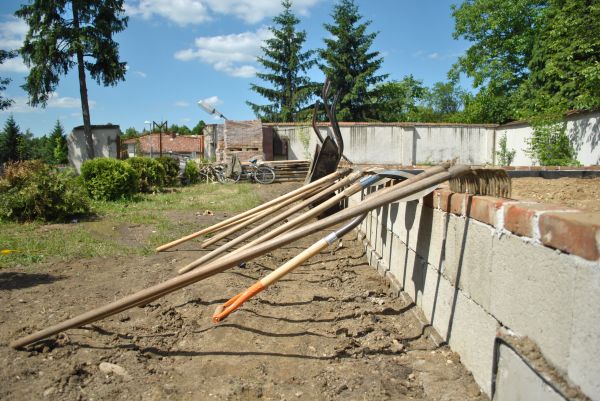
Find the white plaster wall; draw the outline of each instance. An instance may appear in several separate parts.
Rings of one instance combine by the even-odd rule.
[[[567,118],[567,133],[576,151],[576,158],[582,165],[587,166],[600,164],[600,112],[579,115],[575,115]],[[502,136],[506,135],[507,139],[507,149],[517,151],[512,166],[530,166],[534,165],[534,161],[527,155],[528,141],[533,131],[532,127],[525,123],[517,125],[501,126],[496,129],[496,151],[499,150],[498,142]]]
[[[371,212],[358,229],[366,235],[368,261],[412,298],[435,329],[461,357],[462,361],[485,392],[490,395],[494,339],[499,328],[503,327],[521,336],[527,336],[537,344],[546,359],[571,383],[580,387],[591,399],[600,401],[600,361],[597,357],[600,351],[600,265],[548,248],[524,238],[505,232],[500,233],[486,224],[426,207],[422,203],[410,202],[393,204]],[[350,204],[357,202],[361,198],[355,195]]]
[[[92,126],[92,132],[94,147],[94,151],[95,157],[103,157],[118,158],[118,143],[121,131],[118,125],[112,126]],[[75,168],[79,174],[81,166],[86,159],[87,161],[86,145],[83,128],[77,127],[67,136],[68,156],[70,165]]]
[[[340,127],[345,146],[344,155],[355,164],[398,164],[407,165],[437,163],[455,159],[463,163],[478,164],[493,163],[494,154],[493,149],[493,129],[477,126],[434,126],[420,125],[393,126],[372,124],[368,125],[344,126]],[[282,126],[274,128],[280,137],[288,139],[288,159],[311,159],[317,143],[317,138],[311,127]],[[327,135],[329,128],[319,127],[323,137]]]

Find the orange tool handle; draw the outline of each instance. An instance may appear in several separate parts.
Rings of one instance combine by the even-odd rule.
[[[245,291],[240,293],[232,298],[224,304],[218,307],[212,317],[212,321],[215,325],[220,322],[224,319],[231,313],[237,309],[246,302],[246,301],[262,291],[267,288],[259,281],[250,287]]]

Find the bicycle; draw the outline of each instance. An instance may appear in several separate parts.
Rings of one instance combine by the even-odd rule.
[[[222,183],[233,183],[238,182],[241,178],[252,179],[261,184],[271,184],[275,179],[275,172],[271,167],[257,164],[258,160],[256,157],[249,160],[249,168],[241,164],[236,156],[233,156],[231,165],[223,166],[224,165],[219,166],[216,170],[217,179]]]

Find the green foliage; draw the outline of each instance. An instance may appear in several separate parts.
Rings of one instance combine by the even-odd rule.
[[[133,157],[124,161],[134,169],[139,180],[139,187],[141,192],[150,193],[161,190],[164,186],[167,178],[165,169],[162,163],[150,157]]]
[[[318,66],[331,81],[333,94],[341,90],[342,98],[337,110],[337,116],[340,121],[364,121],[377,117],[372,111],[368,101],[372,96],[371,92],[372,86],[385,80],[388,75],[376,75],[377,71],[381,66],[383,59],[379,57],[379,52],[370,50],[378,32],[366,33],[371,21],[361,22],[362,17],[354,0],[342,0],[334,6],[332,16],[335,23],[323,25],[332,36],[324,39],[326,47],[318,52],[324,62]]]
[[[517,150],[509,150],[507,146],[507,138],[506,134],[500,138],[498,144],[500,150],[495,153],[498,157],[498,164],[501,166],[510,166],[514,159]]]
[[[453,14],[456,21],[454,38],[463,38],[473,43],[464,56],[460,57],[449,74],[455,78],[462,72],[473,78],[474,85],[481,90],[465,107],[465,121],[470,122],[492,122],[501,123],[517,118],[529,119],[539,114],[561,116],[567,111],[573,109],[591,110],[600,107],[600,2],[585,0],[517,0],[510,2],[499,0],[466,0],[458,6],[453,6]]]
[[[522,105],[521,116],[526,118],[541,113],[546,114],[551,112],[561,114],[568,110],[576,109],[591,110],[600,107],[600,2],[585,0],[550,0],[547,7],[540,12],[538,31],[528,66],[530,73],[527,80],[521,89],[521,99]]]
[[[581,164],[575,158],[576,153],[570,141],[566,132],[566,123],[557,121],[550,118],[536,120],[533,123],[533,132],[531,137],[528,141],[528,146],[527,153],[542,166],[577,166]]]
[[[183,180],[188,184],[194,184],[199,182],[200,174],[199,168],[197,164],[194,160],[188,160],[185,166],[183,174]]]
[[[291,12],[291,0],[282,0],[283,11],[273,19],[275,26],[270,27],[273,37],[265,41],[262,48],[263,55],[256,60],[269,72],[256,73],[258,78],[270,84],[269,87],[252,84],[251,89],[269,101],[270,104],[262,105],[246,102],[252,109],[257,117],[265,121],[278,122],[286,122],[301,121],[306,118],[306,113],[301,113],[302,109],[307,105],[317,88],[317,84],[311,81],[307,75],[308,70],[316,63],[313,58],[314,50],[302,52],[302,46],[306,39],[306,31],[297,31],[296,26],[301,21]]]
[[[11,78],[4,78],[0,77],[0,110],[6,109],[11,106],[15,102],[11,99],[9,99],[2,96],[7,86],[11,82]],[[4,63],[5,60],[10,59],[16,57],[17,53],[13,51],[9,51],[0,49],[0,65]]]
[[[134,127],[130,127],[128,128],[127,128],[122,136],[121,135],[121,140],[126,140],[131,138],[135,138],[141,135],[140,134]]]
[[[131,198],[135,193],[139,192],[139,176],[131,165],[121,160],[106,158],[95,158],[84,162],[81,168],[81,174],[86,188],[94,200],[115,200],[125,198]]]
[[[90,200],[83,185],[72,170],[67,170],[59,172],[40,161],[26,161],[22,162],[8,163],[3,176],[0,180],[0,220],[30,221],[34,220],[53,221],[66,221],[74,217],[90,214]]]
[[[23,136],[18,125],[16,123],[13,116],[11,114],[5,123],[3,131],[0,134],[0,164],[10,161],[16,161],[21,160],[20,155],[20,150],[23,151]]]
[[[165,179],[165,184],[169,186],[173,186],[178,183],[179,173],[179,161],[173,157],[164,156],[154,159],[159,162],[163,167],[165,171],[166,181]]]
[[[195,135],[203,135],[203,130],[206,125],[206,123],[202,120],[200,120],[192,130],[192,134]]]
[[[52,132],[51,132],[49,136],[51,144],[53,147],[53,162],[57,164],[64,164],[68,163],[68,149],[66,137],[64,130],[59,120],[57,120]]]
[[[418,121],[419,105],[425,97],[427,92],[426,88],[421,80],[416,80],[411,74],[405,77],[400,81],[395,81],[387,82],[377,85],[371,93],[372,97],[371,103],[372,111],[371,113],[376,120],[387,122],[397,122]]]

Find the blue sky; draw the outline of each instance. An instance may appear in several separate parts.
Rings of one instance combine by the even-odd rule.
[[[128,63],[127,80],[113,87],[103,87],[88,79],[92,124],[120,124],[122,131],[131,126],[142,131],[145,121],[167,121],[171,124],[194,126],[201,118],[208,123],[219,121],[205,113],[196,105],[197,101],[208,99],[229,119],[250,119],[254,117],[245,100],[260,103],[264,100],[248,89],[251,82],[260,83],[253,75],[259,67],[254,59],[260,52],[259,47],[268,34],[267,28],[273,18],[281,9],[279,0],[126,0],[127,13],[130,17],[128,28],[116,36],[122,60]],[[370,30],[380,32],[372,47],[383,55],[384,63],[381,72],[389,74],[389,80],[398,80],[410,73],[428,85],[445,79],[447,72],[458,56],[468,48],[468,42],[452,39],[453,26],[450,5],[461,0],[356,0],[361,14],[372,21]],[[11,113],[22,130],[29,129],[37,136],[49,133],[56,120],[60,120],[67,131],[82,123],[78,84],[75,70],[62,78],[46,109],[27,107],[27,95],[20,89],[28,70],[19,58],[0,65],[0,76],[13,79],[3,95],[17,100],[11,109],[0,112],[1,127]],[[327,33],[322,24],[331,21],[332,0],[295,0],[295,10],[301,21],[300,28],[307,31],[306,48],[320,48]],[[28,26],[12,15],[23,1],[3,0],[0,4],[0,49],[11,49],[20,46]],[[316,69],[310,73],[314,80],[322,81],[325,77]]]

